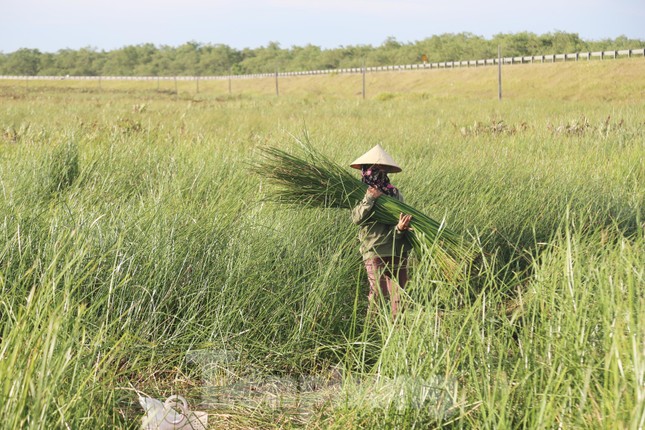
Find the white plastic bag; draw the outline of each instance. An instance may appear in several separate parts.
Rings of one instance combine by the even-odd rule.
[[[182,396],[174,395],[167,398],[164,403],[156,399],[147,397],[139,397],[139,401],[146,414],[142,418],[142,430],[207,430],[207,413],[198,411],[190,411],[186,401]]]

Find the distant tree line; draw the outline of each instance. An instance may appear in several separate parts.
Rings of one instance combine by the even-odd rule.
[[[207,44],[189,42],[177,47],[155,45],[150,43],[131,46],[109,51],[99,51],[90,47],[76,50],[62,49],[55,53],[41,52],[37,49],[22,48],[12,53],[0,53],[0,75],[107,76],[196,76],[263,73],[267,72],[330,69],[354,67],[420,63],[424,57],[429,62],[435,62],[482,59],[496,57],[498,45],[502,47],[504,57],[645,48],[645,41],[621,36],[617,38],[594,41],[583,41],[576,33],[556,32],[539,35],[528,32],[512,34],[498,34],[489,39],[469,33],[435,35],[420,41],[405,43],[397,41],[394,37],[387,38],[380,46],[364,45],[346,46],[330,49],[325,49],[312,45],[283,48],[276,41],[259,48],[235,49],[223,44]]]

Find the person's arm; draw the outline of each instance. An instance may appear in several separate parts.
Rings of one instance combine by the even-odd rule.
[[[379,190],[375,188],[369,187],[364,197],[360,203],[352,209],[351,214],[352,222],[359,225],[369,218],[370,214],[375,202],[383,193]]]

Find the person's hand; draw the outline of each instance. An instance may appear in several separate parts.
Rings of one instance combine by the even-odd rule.
[[[372,197],[372,198],[376,199],[382,195],[383,195],[383,192],[377,188],[375,187],[370,186],[367,190],[366,194]]]
[[[397,225],[397,230],[402,231],[400,232],[406,231],[411,229],[410,224],[412,217],[411,215],[407,214],[400,213],[399,221]]]

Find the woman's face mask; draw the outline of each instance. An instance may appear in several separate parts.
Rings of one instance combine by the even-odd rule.
[[[385,179],[386,175],[386,172],[381,169],[380,166],[376,165],[371,165],[373,166],[367,167],[364,171],[364,175],[372,176],[372,177],[380,179]]]

